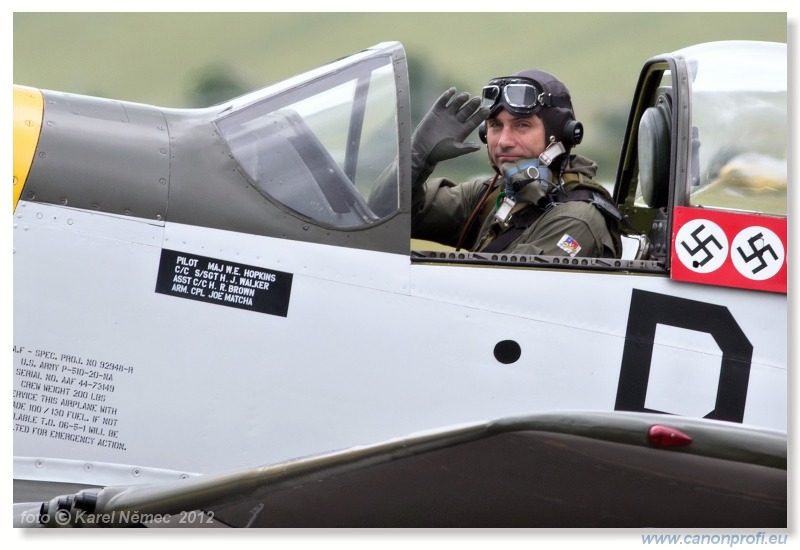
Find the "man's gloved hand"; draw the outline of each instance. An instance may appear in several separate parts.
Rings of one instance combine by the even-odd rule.
[[[471,97],[465,91],[454,97],[457,89],[453,87],[444,92],[421,121],[412,135],[412,181],[414,185],[423,183],[433,171],[437,163],[480,150],[480,144],[464,141],[487,117],[490,111],[489,107],[481,107],[481,97]]]

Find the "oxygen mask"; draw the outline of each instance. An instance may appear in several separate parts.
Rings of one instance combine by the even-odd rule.
[[[563,152],[563,145],[559,142],[550,145],[538,158],[521,160],[514,163],[504,163],[499,167],[505,183],[504,188],[498,200],[497,210],[495,214],[497,221],[506,226],[509,224],[513,209],[517,204],[522,203],[541,205],[550,201],[548,196],[551,190],[556,187],[557,183],[549,166],[553,159]]]

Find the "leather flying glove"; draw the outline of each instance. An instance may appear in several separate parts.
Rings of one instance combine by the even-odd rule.
[[[423,118],[413,133],[411,146],[412,156],[412,184],[416,186],[424,183],[433,171],[437,163],[480,150],[480,144],[463,141],[488,117],[490,107],[481,107],[481,97],[471,97],[468,93],[462,92],[456,96],[456,88],[452,87],[442,94]]]

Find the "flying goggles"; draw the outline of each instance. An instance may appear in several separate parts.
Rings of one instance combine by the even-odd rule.
[[[502,107],[517,116],[526,116],[537,114],[542,108],[551,106],[571,109],[571,103],[569,98],[555,97],[544,92],[541,84],[534,80],[526,77],[503,77],[492,79],[482,90],[482,106],[491,107],[491,113]]]

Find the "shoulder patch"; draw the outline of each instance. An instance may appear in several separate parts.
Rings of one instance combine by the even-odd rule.
[[[574,238],[567,234],[566,234],[558,241],[557,246],[566,252],[569,256],[573,257],[581,250],[581,246]]]

